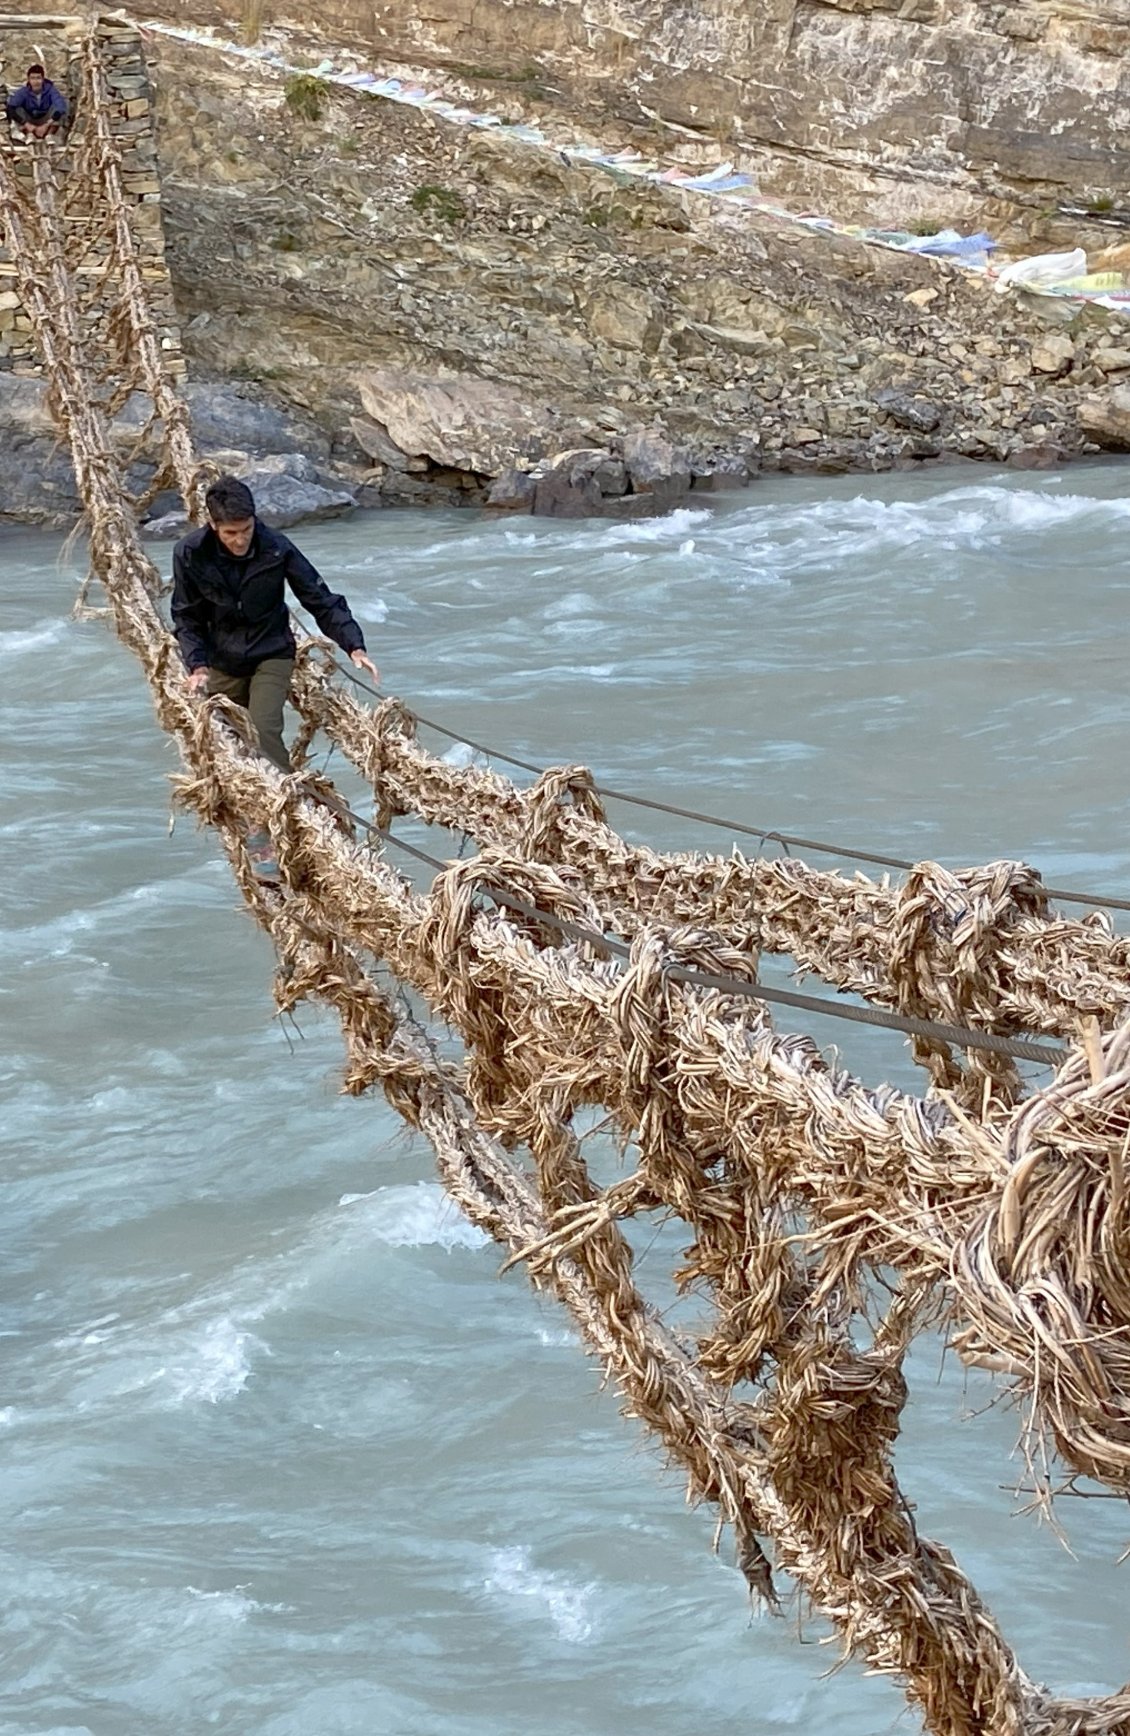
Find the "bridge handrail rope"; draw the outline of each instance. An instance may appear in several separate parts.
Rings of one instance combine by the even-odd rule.
[[[788,849],[796,848],[901,871],[911,871],[917,864],[915,860],[876,853],[829,841],[815,839],[683,807],[624,791],[594,780],[592,787],[599,796],[648,810],[698,822],[758,840],[762,845],[775,842]],[[415,721],[449,740],[502,763],[541,776],[548,768],[471,738],[419,712],[408,703],[406,708]],[[1102,909],[1130,910],[1130,898],[1045,886],[1048,896],[1058,901]],[[352,668],[338,661],[338,671],[348,682],[379,701],[388,696],[356,674]]]
[[[88,515],[92,564],[104,583],[116,631],[143,664],[161,724],[181,751],[180,801],[217,830],[246,900],[277,948],[280,1011],[316,997],[339,1014],[348,1055],[345,1089],[358,1094],[379,1083],[395,1109],[431,1138],[444,1182],[470,1213],[563,1300],[637,1414],[685,1469],[691,1494],[714,1501],[735,1530],[740,1565],[753,1589],[774,1596],[760,1536],[771,1537],[777,1559],[873,1668],[898,1676],[935,1736],[1130,1736],[1130,1694],[1056,1699],[1029,1678],[952,1556],[919,1535],[890,1458],[906,1396],[903,1356],[918,1327],[944,1309],[962,1357],[1004,1371],[1031,1404],[1031,1426],[1076,1468],[1130,1493],[1130,1295],[1125,1277],[1130,1024],[1108,1033],[1087,1025],[1051,1087],[1013,1109],[989,1088],[982,1106],[867,1087],[826,1060],[808,1037],[778,1034],[752,995],[751,949],[699,926],[640,922],[613,960],[604,912],[574,869],[499,848],[444,866],[423,894],[344,830],[353,821],[330,782],[308,770],[285,778],[255,752],[244,713],[224,700],[194,701],[154,601],[158,587],[84,352],[47,146],[34,146],[34,200],[30,211],[0,146],[0,217],[45,360]],[[664,1330],[638,1285],[621,1219],[675,1215],[692,1231],[686,1267],[710,1316],[693,1346]],[[591,1178],[572,1121],[588,1105],[602,1104],[637,1169],[603,1190]],[[441,1061],[373,979],[370,959],[386,967],[464,1040],[463,1068]],[[256,883],[243,842],[248,824],[267,826],[281,866],[279,890]],[[547,825],[565,792],[547,778],[540,796]],[[131,236],[115,228],[115,260],[123,283]],[[134,329],[146,309],[127,292],[121,310]],[[105,162],[88,152],[85,171],[105,185]],[[850,1330],[870,1296],[866,1334]],[[892,1298],[881,1313],[875,1272]],[[355,721],[339,712],[331,740]],[[156,412],[159,387],[142,379]]]
[[[809,868],[800,860],[662,854],[626,843],[608,826],[584,767],[556,768],[525,791],[485,768],[454,768],[416,742],[409,709],[390,699],[374,712],[361,707],[329,680],[328,646],[307,638],[301,646],[292,697],[305,722],[303,741],[321,728],[374,789],[384,819],[399,811],[469,835],[483,846],[557,862],[595,889],[610,914],[605,926],[629,938],[643,923],[691,924],[720,933],[746,950],[754,977],[758,950],[792,955],[801,967],[839,989],[913,1018],[1010,1036],[1023,1032],[1057,1035],[1078,1031],[1081,1019],[1098,1018],[1107,1025],[1130,1013],[1130,943],[1094,922],[1069,922],[1048,911],[1046,893],[1024,865],[1003,863],[954,875],[927,863],[901,888]],[[977,1066],[965,1081],[945,1049],[922,1053],[937,1082],[979,1101],[986,1082]],[[1017,1095],[1019,1078],[990,1068],[993,1092]]]
[[[671,980],[766,1004],[777,1004],[938,1042],[1053,1067],[1066,1061],[1072,1051],[1064,1045],[1030,1043],[980,1030],[847,1005],[797,991],[762,984],[745,977],[691,970],[671,960],[663,962],[663,974]],[[633,954],[630,946],[602,928],[581,924],[522,899],[506,888],[484,885],[481,895],[501,910],[508,910],[610,957],[629,962]],[[355,826],[440,874],[452,865],[360,814],[338,797],[326,803]]]

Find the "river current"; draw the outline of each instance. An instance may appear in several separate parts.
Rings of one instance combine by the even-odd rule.
[[[823,1628],[789,1601],[784,1621],[753,1612],[727,1549],[711,1554],[712,1525],[597,1379],[568,1326],[444,1200],[428,1154],[380,1102],[336,1095],[340,1048],[332,1023],[307,1010],[291,1032],[270,1017],[271,950],[242,911],[216,844],[182,815],[169,833],[170,744],[158,733],[138,669],[102,624],[68,621],[79,564],[53,537],[9,530],[0,537],[1,1114],[6,1145],[0,1323],[0,1736],[356,1736],[875,1736],[919,1727],[896,1686],[836,1662]],[[612,785],[762,826],[957,866],[1008,854],[1032,860],[1052,883],[1130,896],[1130,575],[1125,467],[1102,463],[1030,479],[969,469],[898,478],[768,482],[717,505],[631,526],[389,513],[294,533],[363,622],[386,685],[453,728],[538,762],[585,761]],[[1109,1690],[1128,1677],[1124,1509],[1103,1500],[1060,1503],[1071,1552],[1026,1507],[1017,1414],[932,1342],[917,1347],[899,1468],[922,1530],[954,1548],[1035,1677],[1064,1692]],[[815,1018],[804,1025],[868,1079],[917,1080],[898,1037]],[[617,806],[613,823],[660,846],[729,850],[727,833]],[[677,1236],[644,1253],[640,1280],[661,1297]]]

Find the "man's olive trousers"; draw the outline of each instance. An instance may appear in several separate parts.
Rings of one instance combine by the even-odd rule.
[[[283,737],[283,715],[294,667],[294,658],[269,658],[258,664],[249,676],[233,676],[215,669],[209,671],[208,694],[227,697],[248,711],[257,733],[262,752],[283,771],[289,773],[292,768]]]

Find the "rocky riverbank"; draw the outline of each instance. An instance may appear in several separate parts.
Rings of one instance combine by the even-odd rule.
[[[994,294],[990,284],[953,266],[795,227],[656,184],[622,184],[599,170],[360,94],[325,90],[317,119],[293,111],[281,76],[166,39],[154,44],[169,263],[184,319],[186,349],[196,376],[241,375],[316,421],[337,457],[388,502],[486,501],[557,510],[634,498],[638,484],[616,468],[642,432],[667,443],[684,488],[761,469],[872,470],[957,456],[1029,466],[1049,464],[1122,438],[1105,415],[1084,408],[1130,377],[1130,322],[1045,297]]]
[[[344,514],[358,505],[372,504],[358,478],[342,471],[332,458],[330,441],[317,424],[235,385],[192,383],[183,388],[191,410],[198,448],[205,459],[249,480],[265,517],[278,526]],[[80,506],[69,456],[59,442],[48,405],[48,384],[44,380],[0,373],[0,438],[5,452],[0,472],[0,518],[62,527],[76,519]],[[139,399],[128,402],[112,423],[112,436],[118,453],[130,456],[129,481],[139,496],[154,480],[155,464],[138,442],[148,405]],[[178,495],[168,492],[158,495],[149,512],[149,529],[156,536],[180,534],[185,525]]]
[[[888,388],[874,394],[875,413],[892,431],[872,432],[855,463],[844,447],[822,439],[820,454],[811,457],[801,444],[776,452],[763,449],[756,429],[734,430],[729,439],[673,438],[658,419],[646,425],[613,407],[569,420],[471,377],[413,377],[386,370],[358,373],[356,386],[367,415],[349,417],[348,431],[337,431],[245,382],[190,383],[185,389],[201,459],[250,483],[263,519],[280,528],[383,506],[462,505],[544,516],[637,518],[669,510],[690,496],[742,487],[765,470],[833,472],[914,467],[933,460],[1005,456],[997,433],[947,449],[944,424],[954,414],[943,396]],[[70,461],[51,424],[45,381],[0,374],[0,433],[7,457],[0,471],[0,519],[64,527],[78,516],[79,502]],[[1094,439],[1074,441],[1074,450],[1130,450],[1130,383],[1080,400],[1079,427]],[[150,489],[155,460],[137,447],[143,407],[130,401],[113,423],[114,444],[131,458],[130,479],[138,496]],[[164,491],[151,503],[144,527],[151,538],[175,538],[188,527],[178,496]],[[1036,426],[1034,443],[1013,447],[1007,462],[1021,468],[1047,467],[1073,454]]]
[[[879,470],[961,457],[1038,468],[1101,448],[1130,450],[1130,319],[1046,297],[995,294],[990,283],[948,264],[802,228],[657,184],[645,184],[363,95],[315,87],[313,102],[298,105],[281,74],[155,35],[147,43],[157,115],[166,247],[193,382],[189,391],[201,453],[251,479],[267,515],[282,524],[364,505],[468,504],[539,513],[636,515],[768,471]],[[0,476],[0,516],[65,519],[77,508],[68,466],[54,446],[37,382],[13,379],[0,401],[10,460]],[[169,499],[155,503],[154,531],[170,535],[178,524]]]

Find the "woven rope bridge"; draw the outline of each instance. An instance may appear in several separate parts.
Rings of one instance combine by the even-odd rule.
[[[902,1364],[915,1333],[940,1324],[965,1362],[990,1369],[1019,1404],[1028,1468],[1048,1505],[1064,1468],[1130,1496],[1130,947],[1103,913],[1064,917],[1030,867],[1005,861],[960,873],[920,863],[898,884],[813,869],[800,861],[660,853],[619,838],[584,767],[553,768],[526,790],[480,766],[456,769],[420,745],[412,713],[394,699],[369,709],[343,687],[327,646],[302,646],[294,695],[303,722],[291,777],[257,756],[240,709],[191,697],[160,607],[161,580],[142,548],[127,480],[133,456],[156,458],[154,489],[174,484],[199,518],[203,475],[145,295],[113,131],[97,26],[82,43],[82,92],[69,145],[0,150],[0,220],[85,505],[91,567],[116,633],[142,664],[159,720],[180,751],[177,799],[216,831],[248,906],[276,945],[278,1008],[319,1001],[341,1019],[348,1093],[380,1087],[396,1110],[431,1141],[443,1183],[462,1208],[567,1307],[624,1401],[684,1473],[691,1499],[713,1504],[753,1592],[775,1607],[783,1574],[870,1667],[894,1675],[937,1736],[1130,1736],[1130,1690],[1091,1700],[1058,1700],[1026,1673],[950,1552],[920,1535],[891,1463],[907,1391]],[[907,1031],[924,1072],[922,1096],[867,1085],[773,1022],[756,974],[761,953],[781,953]],[[696,1336],[671,1332],[637,1283],[625,1220],[677,1221],[687,1242],[677,1279],[702,1312]],[[388,861],[389,825],[405,813],[473,839],[476,855],[433,865],[421,890]],[[320,733],[372,784],[375,818],[355,816],[307,756]],[[100,339],[82,316],[82,257],[94,222],[111,247]],[[602,1187],[590,1172],[579,1130],[596,1109],[622,1145],[625,1175]],[[387,985],[391,975],[462,1041],[463,1061],[444,1060]],[[281,866],[280,888],[255,881],[242,842],[250,827],[268,828]],[[110,426],[127,401],[145,406],[132,454],[115,447]],[[1050,1084],[1026,1088],[1017,1059],[1054,1060]]]

